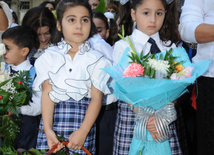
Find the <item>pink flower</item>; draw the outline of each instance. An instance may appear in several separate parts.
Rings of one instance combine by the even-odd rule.
[[[186,68],[180,72],[178,73],[173,73],[170,77],[171,80],[181,80],[188,77],[191,77],[192,69],[193,71],[194,67],[188,67]]]
[[[144,67],[140,64],[136,63],[132,63],[124,70],[123,75],[123,77],[133,77],[142,76],[144,73]]]

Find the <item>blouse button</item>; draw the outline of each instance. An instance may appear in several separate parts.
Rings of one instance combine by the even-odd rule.
[[[73,70],[70,68],[69,71],[70,72]]]

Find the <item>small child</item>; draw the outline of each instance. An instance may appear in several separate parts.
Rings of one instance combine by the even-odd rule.
[[[136,22],[136,27],[133,31],[131,35],[129,36],[133,43],[136,50],[138,54],[143,50],[143,56],[153,51],[152,45],[156,45],[157,48],[155,50],[160,52],[168,50],[171,48],[176,48],[175,44],[178,40],[178,32],[176,18],[177,20],[177,5],[176,1],[160,0],[135,0],[132,4],[131,14],[132,20]],[[113,154],[116,155],[120,154],[127,155],[130,153],[129,150],[134,131],[135,111],[133,107],[134,113],[130,108],[127,103],[119,101],[118,106],[118,112],[117,116],[115,132],[114,141],[114,150]],[[177,131],[174,123],[170,123],[170,131],[172,136],[169,140],[169,146],[170,144],[172,154],[179,155],[183,153],[181,149],[179,141],[177,135]],[[122,40],[116,42],[114,49],[113,54],[114,63],[117,64],[124,51],[130,45],[126,42]],[[155,141],[159,137],[154,121],[153,116],[148,119],[147,128]],[[128,29],[132,29],[131,25]],[[124,5],[126,5],[130,2],[128,2]],[[153,150],[149,150],[152,152]]]
[[[26,27],[20,26],[15,26],[17,27],[10,28],[5,31],[2,36],[2,42],[5,44],[6,48],[6,52],[4,55],[5,62],[8,64],[5,70],[11,73],[14,71],[30,71],[30,75],[32,82],[32,84],[35,76],[35,70],[33,66],[32,66],[27,58],[28,55],[31,50],[34,46],[34,43],[36,38],[36,34],[30,29]],[[15,149],[21,148],[25,149],[29,150],[27,149],[35,148],[36,144],[37,134],[37,130],[39,123],[39,119],[38,115],[42,114],[41,113],[40,99],[38,94],[36,97],[34,94],[32,98],[33,102],[30,102],[30,105],[22,106],[18,108],[19,113],[18,117],[22,119],[22,121],[20,124],[20,131],[16,139],[15,140]],[[11,112],[5,116],[7,116],[17,117]]]
[[[87,0],[62,0],[57,8],[57,32],[54,34],[53,39],[55,46],[48,48],[44,54],[39,57],[35,63],[35,67],[37,72],[37,76],[35,80],[37,84],[35,89],[39,91],[42,90],[42,98],[41,102],[42,108],[42,118],[39,129],[44,129],[44,133],[39,131],[37,142],[37,149],[42,150],[51,149],[54,144],[59,144],[53,153],[55,153],[65,146],[57,140],[57,136],[63,135],[64,138],[69,141],[68,146],[70,155],[75,153],[75,152],[81,155],[86,154],[81,148],[83,146],[89,150],[94,155],[96,150],[95,145],[96,126],[95,121],[101,108],[103,94],[107,94],[111,93],[107,86],[109,76],[100,69],[111,66],[111,63],[105,59],[103,55],[91,48],[88,39],[95,34],[96,30],[92,20],[92,10]]]
[[[88,0],[88,1],[91,6],[92,11],[94,12],[100,1],[101,0]]]
[[[115,42],[116,42],[118,38],[117,31],[117,25],[114,19],[110,19],[105,16],[102,12],[94,12],[93,15],[93,21],[96,27],[98,32],[103,39],[112,46],[113,46]]]

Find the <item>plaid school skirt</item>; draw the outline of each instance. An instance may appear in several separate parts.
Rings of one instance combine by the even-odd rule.
[[[91,99],[87,98],[83,98],[82,100],[78,101],[72,100],[74,99],[68,99],[70,100],[60,102],[55,104],[55,108],[53,118],[53,130],[56,134],[58,136],[63,135],[66,141],[71,134],[71,133],[75,131],[79,128],[83,121],[89,104]],[[91,129],[86,138],[85,142],[83,146],[88,149],[90,153],[95,154],[95,141],[96,129],[96,125],[94,124]],[[47,150],[48,148],[46,137],[45,133],[41,132],[39,132],[37,140],[37,144],[36,148],[40,150]],[[73,150],[69,149],[69,153],[72,155],[76,152],[80,155],[86,155],[85,151],[79,150]],[[42,118],[40,123],[39,128],[43,130],[43,123]]]
[[[130,146],[133,136],[134,130],[135,114],[130,108],[127,103],[120,101],[118,103],[118,111],[117,118],[115,126],[114,138],[113,155],[128,155]],[[175,124],[173,123],[171,124],[170,125],[170,131],[172,136],[169,140],[170,148],[171,146],[172,155],[182,155],[182,152],[180,147],[179,140],[177,136]]]

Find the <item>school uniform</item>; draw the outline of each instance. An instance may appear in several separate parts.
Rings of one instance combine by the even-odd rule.
[[[75,131],[79,128],[82,123],[85,116],[86,111],[91,100],[91,85],[103,92],[104,95],[111,93],[107,85],[109,75],[99,68],[103,68],[111,66],[111,62],[104,58],[104,56],[95,50],[91,49],[90,44],[88,41],[79,46],[79,51],[75,55],[73,59],[67,53],[72,47],[63,40],[55,46],[48,48],[44,54],[39,57],[35,63],[36,73],[37,71],[37,76],[35,80],[36,86],[35,90],[42,90],[42,83],[49,79],[49,84],[51,84],[53,91],[49,93],[49,97],[55,104],[53,119],[53,130],[58,136],[62,135],[67,141],[71,133]],[[96,124],[94,124],[88,134],[86,138],[85,142],[83,146],[89,150],[94,155],[96,150],[95,145]],[[37,149],[41,150],[48,149],[47,141],[46,136],[43,132],[39,132],[37,143]],[[76,152],[82,155],[86,154],[81,150],[73,150],[69,149],[69,153],[72,154]],[[39,128],[43,130],[43,121],[41,120]]]
[[[105,58],[112,62],[113,62],[112,54],[113,50],[113,48],[97,33],[98,34],[96,34],[88,40],[90,42],[91,48],[99,52],[104,55]]]
[[[117,100],[113,94],[106,96],[103,97],[102,106],[100,112],[96,121],[97,126],[96,141],[96,155],[112,155],[113,149],[113,137],[114,133],[115,125],[117,110],[117,104],[118,104]],[[112,55],[113,49],[99,34],[95,34],[94,36],[89,39],[90,44],[93,49],[103,54],[105,58],[113,62]],[[110,85],[110,81],[109,80],[108,85]]]
[[[40,117],[39,116],[41,113],[41,98],[40,92],[34,92],[38,95],[33,95],[32,99],[30,100],[33,100],[29,102],[29,105],[22,106],[18,108],[19,114],[18,118],[19,117],[22,121],[19,124],[20,128],[20,132],[19,132],[17,137],[15,140],[15,146],[14,144],[15,149],[22,148],[27,150],[36,147],[37,136],[38,132],[39,121]],[[6,71],[10,73],[14,72],[23,71],[29,71],[30,73],[30,77],[32,82],[32,84],[36,73],[34,68],[30,63],[28,59],[20,64],[16,66],[15,66],[11,64],[7,65],[6,70]],[[17,118],[17,116],[16,115],[12,115],[13,118]]]
[[[114,137],[114,150],[113,154],[116,155],[128,155],[129,153],[129,149],[132,139],[134,131],[134,128],[135,114],[130,108],[127,103],[120,101],[119,102],[118,107],[118,111],[115,130]],[[158,32],[150,36],[147,35],[137,29],[134,29],[132,35],[130,35],[130,39],[131,39],[137,52],[139,55],[142,50],[144,56],[150,52],[151,45],[148,41],[150,37],[154,39],[160,51],[165,51],[171,49],[169,48],[174,48],[176,47],[175,43],[170,46],[169,46],[171,42],[170,41],[166,42],[160,41],[160,37]],[[182,154],[177,135],[175,125],[172,123],[170,126],[170,131],[172,136],[169,140],[170,146],[171,146],[172,154],[175,155]],[[123,52],[129,45],[128,43],[122,40],[116,42],[113,53],[113,57],[114,65],[118,63]]]

